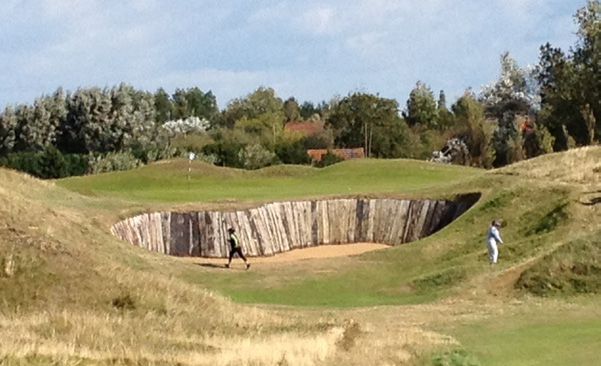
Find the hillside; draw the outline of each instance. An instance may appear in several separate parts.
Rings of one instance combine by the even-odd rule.
[[[336,349],[335,344],[345,327],[326,320],[307,321],[236,305],[221,297],[194,286],[187,285],[169,275],[170,268],[178,264],[172,258],[154,255],[120,243],[98,225],[85,209],[76,209],[71,206],[94,208],[101,203],[55,187],[53,183],[39,181],[18,173],[0,169],[0,261],[2,268],[0,279],[0,362],[4,365],[74,365],[111,364],[178,365],[197,364],[224,365],[250,361],[271,364],[286,354],[289,360],[302,364],[308,360],[324,358]],[[250,354],[244,350],[258,345],[263,351]]]
[[[422,162],[369,160],[348,162],[321,169],[282,166],[249,172],[195,164],[188,181],[187,160],[166,161],[132,171],[46,182],[0,168],[0,259],[3,270],[0,280],[0,360],[9,365],[49,364],[172,365],[214,364],[293,365],[438,364],[436,359],[486,357],[485,345],[470,337],[463,325],[493,322],[487,331],[492,337],[497,331],[495,313],[517,327],[527,323],[523,314],[551,316],[563,311],[567,322],[556,326],[577,332],[584,314],[597,314],[595,304],[585,302],[568,310],[538,296],[554,296],[558,301],[573,294],[599,292],[599,208],[593,203],[595,176],[578,181],[555,167],[573,154],[581,157],[572,170],[593,165],[599,150],[589,149],[533,159],[515,166],[491,172]],[[481,200],[451,225],[432,236],[419,241],[348,257],[321,258],[294,262],[263,262],[246,272],[222,270],[215,262],[161,255],[124,243],[109,234],[108,227],[119,220],[140,212],[194,208],[220,210],[249,207],[284,198],[289,199],[349,196],[447,198],[466,192],[481,192]],[[502,235],[506,244],[500,248],[500,264],[492,269],[487,263],[483,235],[492,219],[503,219]],[[594,340],[582,332],[580,342],[587,345]],[[529,359],[516,357],[516,366]],[[556,355],[568,351],[556,346]]]

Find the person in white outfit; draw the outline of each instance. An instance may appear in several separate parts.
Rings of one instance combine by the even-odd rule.
[[[493,221],[488,231],[486,241],[487,246],[488,250],[488,254],[489,260],[491,264],[496,264],[498,257],[498,250],[497,243],[503,243],[498,228],[501,226],[499,221]]]

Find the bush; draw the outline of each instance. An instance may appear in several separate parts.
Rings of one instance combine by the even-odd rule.
[[[202,154],[215,157],[215,164],[221,166],[225,166],[239,168],[243,168],[243,161],[240,160],[239,153],[242,149],[242,145],[235,143],[230,143],[225,141],[221,141],[216,143],[205,146],[202,150]]]
[[[51,178],[56,179],[65,177],[69,175],[69,169],[67,161],[61,153],[56,147],[49,145],[45,149],[39,156],[38,166],[39,168],[39,177],[45,179]]]
[[[40,153],[36,152],[18,152],[9,154],[5,157],[0,160],[0,165],[8,167],[19,171],[24,172],[37,177],[40,177],[40,170],[39,161]]]
[[[80,154],[65,154],[63,156],[67,164],[68,168],[68,176],[74,176],[83,175],[87,173],[88,169],[88,155]]]
[[[284,142],[277,146],[276,150],[276,154],[280,160],[284,164],[308,164],[312,161],[309,155],[308,155],[304,140],[300,140],[293,142]]]
[[[344,160],[330,151],[328,149],[328,152],[322,156],[322,157],[321,161],[315,163],[315,167],[321,168],[335,164]]]
[[[138,159],[129,151],[124,151],[120,152],[112,152],[105,155],[90,155],[88,162],[88,174],[95,174],[114,171],[130,170],[143,165],[142,161]]]
[[[63,155],[58,149],[53,146],[48,146],[43,152],[22,152],[12,153],[4,157],[0,158],[0,166],[4,166],[27,173],[36,177],[44,179],[53,179],[66,177],[74,175],[82,175],[86,173],[88,169],[88,155],[72,154]]]
[[[276,154],[268,150],[259,144],[248,145],[239,152],[239,158],[243,163],[244,169],[257,169],[268,166],[273,164],[276,157]]]

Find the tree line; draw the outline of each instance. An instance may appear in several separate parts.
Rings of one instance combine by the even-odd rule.
[[[171,95],[163,89],[152,92],[138,90],[127,84],[106,88],[81,88],[73,92],[58,89],[52,94],[37,98],[33,103],[6,107],[0,114],[0,164],[23,170],[40,177],[49,178],[132,168],[155,160],[179,156],[195,151],[200,158],[217,165],[253,169],[274,164],[310,164],[306,149],[323,149],[363,147],[368,157],[427,159],[449,139],[458,138],[467,146],[468,155],[455,163],[488,168],[501,166],[549,152],[597,143],[601,137],[601,6],[598,0],[590,0],[574,16],[578,28],[576,44],[567,52],[548,44],[542,46],[538,66],[521,68],[508,52],[500,57],[500,77],[476,93],[469,89],[449,107],[443,90],[436,96],[427,84],[417,82],[403,107],[395,100],[359,91],[316,104],[307,101],[300,103],[293,97],[283,100],[271,88],[261,87],[246,96],[232,100],[222,111],[218,107],[216,96],[199,88],[177,89]],[[309,135],[283,129],[286,122],[307,121],[312,123],[313,131]],[[329,156],[326,162],[337,161]]]

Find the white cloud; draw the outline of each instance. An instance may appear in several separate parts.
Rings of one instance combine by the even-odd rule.
[[[75,2],[62,0],[0,0],[0,110],[5,103],[26,102],[59,86],[71,89],[81,86],[110,86],[124,81],[149,90],[197,86],[203,90],[213,90],[220,103],[245,95],[262,85],[272,87],[283,97],[293,96],[315,101],[359,89],[397,98],[402,105],[417,80],[423,80],[435,90],[444,89],[449,97],[460,94],[467,86],[477,87],[497,78],[499,70],[499,55],[508,49],[522,65],[537,62],[539,46],[548,41],[565,49],[574,43],[572,16],[579,4],[569,8],[559,0],[493,0],[486,2],[474,0],[310,0],[299,2],[290,0],[243,2],[231,0],[221,0],[164,2],[156,0],[79,0]]]
[[[306,32],[310,34],[322,35],[327,34],[334,34],[340,30],[340,26],[336,23],[335,18],[338,13],[335,9],[325,6],[315,6],[305,11],[298,21],[298,26]]]

